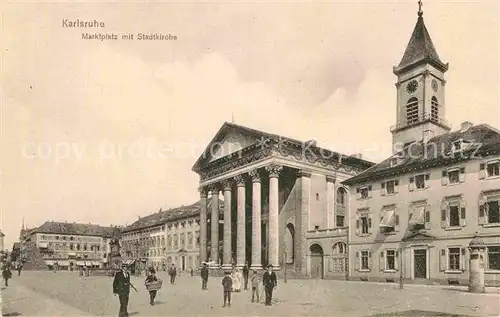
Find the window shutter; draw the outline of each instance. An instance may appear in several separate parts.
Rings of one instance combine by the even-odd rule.
[[[442,228],[446,228],[447,226],[447,210],[448,204],[445,202],[444,201],[441,205],[441,226]]]
[[[461,201],[460,204],[460,210],[461,226],[464,227],[466,226],[466,203],[465,201]]]
[[[359,252],[358,250],[355,254],[355,258],[356,257],[354,262],[355,266],[354,264],[354,269],[357,271],[359,271],[360,265],[360,261],[361,261]]]
[[[357,189],[356,187],[356,194],[357,192],[356,197],[357,199],[361,199],[361,194],[359,186]]]
[[[487,202],[484,205],[484,223],[487,224],[488,222],[489,214],[488,216],[489,212],[489,206]]]
[[[398,232],[400,231],[400,223],[399,214],[396,213],[395,216],[395,231]],[[397,210],[396,211],[397,213]]]
[[[415,189],[414,177],[410,177],[409,180],[409,191],[414,191]]]
[[[369,185],[368,188],[368,197],[371,198],[372,196],[372,185]]]
[[[394,184],[394,193],[398,193],[399,180],[397,178],[394,182],[395,186]]]
[[[445,271],[446,269],[446,251],[445,249],[441,249],[440,252],[440,259],[439,257],[440,265],[440,271]]]
[[[428,206],[430,205],[426,206],[424,213],[425,211],[425,229],[429,230],[430,228],[431,223],[430,222],[430,206]]]
[[[466,265],[467,258],[466,255],[466,248],[461,248],[460,263],[460,270],[465,271],[467,270]]]
[[[400,261],[399,256],[399,252],[397,249],[395,252],[395,270],[399,270],[399,263]]]
[[[381,183],[381,196],[385,196],[386,194],[385,182]]]
[[[372,256],[371,251],[368,251],[368,269],[371,270],[372,268]]]
[[[448,183],[448,175],[446,170],[443,170],[442,173],[441,184],[442,186],[446,186]]]
[[[379,265],[380,267],[379,266],[380,271],[386,270],[385,269],[385,251],[381,251],[380,254]]]
[[[359,235],[360,231],[360,221],[359,214],[356,214],[356,235]]]
[[[465,182],[465,175],[466,177],[465,171],[465,167],[461,167],[460,169],[459,180],[461,182]]]
[[[484,225],[485,223],[485,206],[483,205],[479,205],[479,216],[478,218],[479,222],[478,220],[479,225]]]
[[[368,233],[371,234],[372,232],[372,216],[371,212],[368,216]]]
[[[486,177],[487,176],[485,163],[481,163],[480,166],[479,175],[478,173],[479,179],[485,179]]]

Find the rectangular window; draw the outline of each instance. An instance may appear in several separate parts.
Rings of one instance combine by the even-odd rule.
[[[487,202],[488,212],[488,223],[500,223],[500,210],[499,201],[489,201]]]
[[[360,188],[360,190],[361,198],[364,199],[369,197],[369,192],[368,187],[364,187]]]
[[[500,162],[493,162],[487,164],[487,171],[488,177],[500,176]]]
[[[460,179],[460,175],[459,170],[451,170],[453,171],[448,171],[448,179],[450,184],[452,184],[459,183]]]
[[[341,228],[344,227],[344,216],[342,215],[337,215],[336,218],[336,226]]]
[[[500,246],[490,246],[487,248],[488,262],[488,269],[493,270],[500,270]]]
[[[368,218],[367,216],[362,216],[364,217],[361,217],[362,234],[367,234],[369,233],[369,229]]]
[[[385,187],[386,187],[386,191],[388,195],[396,193],[395,192],[395,181],[393,180],[389,181],[387,181]]]
[[[387,250],[386,253],[386,269],[389,270],[395,270],[395,251],[393,250]]]
[[[415,178],[415,185],[417,189],[421,189],[425,188],[425,185],[426,175],[422,174],[423,175],[417,175]]]
[[[449,226],[452,227],[456,227],[460,226],[460,219],[459,206],[455,206],[450,206],[449,209]]]
[[[367,270],[369,269],[369,265],[368,261],[369,257],[368,251],[361,251],[361,269],[363,270]]]
[[[460,270],[460,248],[449,248],[449,254],[448,269],[451,270]]]

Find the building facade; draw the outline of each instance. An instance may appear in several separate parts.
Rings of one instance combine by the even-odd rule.
[[[486,269],[485,276],[486,284],[500,285],[500,132],[487,124],[475,125],[465,121],[458,130],[450,132],[450,127],[445,122],[444,72],[449,68],[439,58],[423,20],[423,13],[419,11],[416,25],[401,63],[393,70],[397,77],[397,112],[398,124],[390,129],[393,135],[394,155],[360,174],[344,182],[350,191],[349,247],[350,265],[350,277],[355,280],[396,281],[401,275],[405,280],[426,283],[434,282],[468,284],[469,243],[476,234],[484,240],[487,246],[486,258],[482,262]]]
[[[117,227],[104,227],[99,225],[48,221],[39,227],[29,230],[21,229],[21,258],[27,261],[31,258],[39,257],[44,261],[46,266],[50,268],[57,264],[58,268],[72,270],[82,267],[99,268],[106,268],[108,264],[108,256],[110,252],[109,242],[116,230],[121,230]]]
[[[355,156],[347,156],[318,147],[314,141],[304,142],[252,129],[231,123],[225,123],[218,132],[193,167],[193,171],[200,175],[201,212],[200,217],[200,257],[202,261],[212,261],[225,268],[229,268],[234,264],[240,267],[247,263],[254,269],[259,269],[271,263],[277,270],[286,268],[290,275],[346,278],[347,269],[347,221],[348,203],[347,190],[339,183],[372,166],[372,163]],[[220,200],[224,200],[224,208],[218,206]],[[223,241],[218,244],[211,241]]]
[[[199,244],[200,228],[199,224],[200,206],[199,202],[188,206],[183,206],[165,211],[161,210],[154,214],[141,218],[137,221],[123,230],[121,242],[122,248],[122,256],[127,264],[135,263],[138,269],[143,270],[148,267],[154,267],[160,270],[166,270],[172,263],[176,264],[177,268],[182,271],[187,271],[192,268],[195,269],[201,264],[199,256]]]

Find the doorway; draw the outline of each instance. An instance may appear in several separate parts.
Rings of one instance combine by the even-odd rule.
[[[322,247],[318,244],[314,244],[310,246],[311,258],[311,277],[314,278],[319,278],[323,279],[324,265],[323,261],[324,257],[323,255],[324,255]]]
[[[181,270],[184,271],[186,270],[186,258],[185,256],[181,256]]]
[[[426,279],[427,277],[427,250],[423,249],[416,249],[418,250],[414,250],[414,278],[417,279]]]

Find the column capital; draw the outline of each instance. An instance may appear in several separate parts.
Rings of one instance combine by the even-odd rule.
[[[218,193],[220,189],[219,186],[219,184],[212,184],[208,186],[209,191],[213,194],[216,193]]]
[[[200,187],[199,186],[198,191],[200,194],[200,198],[207,198],[208,191],[207,187]]]
[[[261,177],[259,172],[257,171],[259,170],[253,170],[249,172],[249,176],[252,178],[252,182],[259,182],[260,184],[261,180]]]
[[[335,184],[336,182],[336,176],[330,175],[326,175],[326,180],[327,182],[331,182]]]
[[[298,177],[305,177],[310,178],[312,174],[310,171],[304,170],[299,170],[298,175]]]
[[[226,179],[222,181],[222,186],[224,191],[230,191],[233,183],[232,179]]]
[[[269,173],[269,177],[279,177],[280,172],[282,171],[283,167],[284,166],[276,164],[272,164],[267,166],[266,165],[265,170]]]
[[[238,175],[233,178],[233,179],[236,184],[238,187],[242,187],[245,186],[245,179],[244,175]]]

